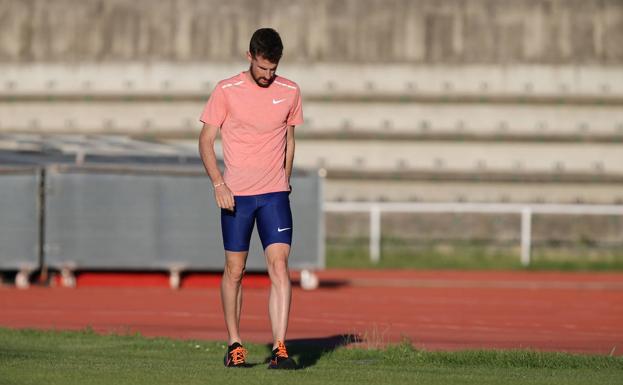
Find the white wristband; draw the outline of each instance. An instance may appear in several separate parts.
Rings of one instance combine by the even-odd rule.
[[[216,188],[220,186],[225,185],[225,182],[220,182],[222,183],[214,184],[214,188]]]

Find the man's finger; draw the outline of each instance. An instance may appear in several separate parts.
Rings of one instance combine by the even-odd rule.
[[[227,207],[229,210],[233,210],[234,207],[234,203],[233,199],[229,198],[227,200]]]

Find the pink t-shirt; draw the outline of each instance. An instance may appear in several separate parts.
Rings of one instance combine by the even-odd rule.
[[[268,88],[259,87],[248,73],[243,72],[233,77],[220,81],[215,88],[204,109],[200,119],[204,123],[220,128],[225,166],[224,181],[235,195],[251,195],[290,190],[285,170],[286,129],[289,125],[293,126],[303,124],[302,106],[300,90],[297,84],[278,75]]]

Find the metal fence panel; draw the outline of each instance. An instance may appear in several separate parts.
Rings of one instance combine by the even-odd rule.
[[[623,205],[597,205],[575,204],[493,203],[462,203],[450,202],[446,203],[404,202],[330,202],[323,206],[323,211],[330,212],[369,212],[370,224],[370,238],[369,253],[371,261],[376,263],[380,261],[381,255],[381,213],[478,213],[501,214],[515,213],[521,215],[521,263],[527,267],[531,262],[532,228],[532,220],[533,214],[573,215],[623,215]]]
[[[17,172],[0,172],[0,269],[5,270],[19,269],[26,266],[37,267],[39,262],[39,218],[38,211],[39,177],[38,171],[34,168]]]
[[[307,268],[312,269],[325,267],[324,232],[323,191],[323,179],[316,174],[304,176],[293,176],[291,182],[293,189],[290,197],[293,219],[293,225],[294,229],[291,253],[289,259],[289,265],[295,268],[302,269]],[[255,241],[259,242],[259,238]]]
[[[105,171],[96,172],[65,167],[49,169],[47,177],[46,234],[46,260],[49,265],[58,267],[69,263],[83,269],[164,269],[174,266],[197,270],[223,269],[224,261],[219,211],[215,204],[209,179],[202,174],[174,173],[142,173]],[[319,182],[317,176],[296,177],[293,181],[299,190],[292,200],[295,218],[300,224],[293,246],[291,267],[322,267],[324,259],[319,253],[321,209],[317,197]],[[266,269],[262,249],[255,231],[246,269],[258,271]],[[314,197],[310,204],[305,197]]]

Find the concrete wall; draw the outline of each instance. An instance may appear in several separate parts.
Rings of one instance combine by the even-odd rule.
[[[0,0],[0,62],[206,61],[230,62],[241,58],[247,48],[250,35],[259,26],[273,26],[281,32],[286,46],[286,61],[294,61],[369,63],[373,62],[462,64],[467,63],[623,64],[623,1],[617,0],[324,0],[158,0]]]

